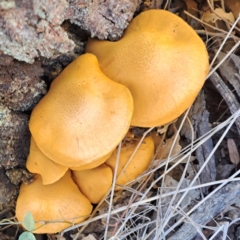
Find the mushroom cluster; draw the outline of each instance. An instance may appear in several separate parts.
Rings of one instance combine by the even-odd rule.
[[[34,109],[31,115],[29,126],[32,136],[30,150],[26,165],[29,171],[36,174],[34,182],[27,186],[22,184],[16,206],[16,217],[22,222],[27,210],[32,213],[36,222],[35,233],[53,233],[58,232],[71,225],[82,221],[88,217],[93,209],[91,203],[97,204],[111,187],[114,170],[117,174],[117,185],[123,185],[135,179],[147,169],[153,157],[154,151],[154,143],[151,137],[147,137],[139,145],[139,139],[124,143],[120,153],[118,168],[116,170],[116,147],[122,141],[131,126],[148,127],[158,126],[170,122],[181,115],[193,102],[202,87],[208,72],[208,55],[204,44],[192,28],[181,19],[172,13],[161,10],[149,10],[138,15],[129,25],[121,39],[117,42],[101,41],[94,39],[89,39],[86,48],[86,53],[77,58],[69,65],[63,71],[52,83],[49,91],[42,99]],[[138,150],[133,154],[138,144]]]

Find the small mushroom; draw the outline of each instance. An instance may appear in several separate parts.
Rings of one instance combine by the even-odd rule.
[[[151,136],[147,136],[144,140],[140,145],[135,154],[129,163],[128,162],[129,160],[136,148],[139,143],[139,140],[136,140],[131,143],[126,143],[122,147],[120,154],[118,165],[117,174],[117,179],[116,184],[120,185],[124,185],[140,176],[145,170],[147,170],[153,158],[154,152],[154,142]],[[112,168],[113,171],[115,171],[116,162],[117,156],[117,149],[105,163],[107,165]],[[129,164],[126,166],[127,162]]]
[[[110,189],[112,182],[113,175],[112,170],[111,168],[104,164],[103,164],[99,166],[98,167],[87,170],[79,171],[72,171],[73,177],[73,179],[77,185],[78,185],[81,192],[89,199],[91,203],[96,204],[100,202],[100,201],[108,191]]]
[[[30,151],[27,159],[26,166],[29,171],[33,173],[40,174],[42,178],[43,184],[44,185],[51,184],[57,181],[67,172],[68,168],[68,167],[60,165],[60,164],[54,162],[42,153],[37,146],[33,138],[31,138]]]
[[[162,10],[150,10],[141,13],[130,23],[123,36],[119,41],[114,42],[91,39],[87,42],[86,52],[92,53],[97,56],[102,71],[111,79],[128,87],[133,97],[134,103],[134,110],[131,125],[143,127],[151,127],[165,124],[170,122],[180,116],[193,102],[204,84],[209,68],[208,54],[205,45],[201,39],[191,27],[178,16],[170,12]]]
[[[22,184],[20,188],[19,194],[16,205],[16,216],[18,221],[22,222],[26,213],[29,211],[31,212],[34,218],[35,222],[35,228],[34,233],[50,233],[48,234],[59,232],[68,227],[74,224],[81,222],[87,218],[90,214],[92,210],[92,206],[90,202],[79,190],[77,185],[72,180],[70,171],[68,171],[60,180],[52,184],[48,185],[42,185],[42,179],[40,175],[35,175],[35,181],[29,185]]]
[[[124,86],[113,81],[103,74],[100,68],[96,57],[92,54],[83,54],[66,67],[63,71],[52,83],[49,92],[45,95],[34,109],[31,115],[29,126],[33,137],[39,149],[48,157],[55,162],[68,167],[79,168],[97,161],[102,158],[102,162],[98,162],[98,166],[105,161],[105,157],[115,148],[125,135],[129,127],[133,110],[133,102],[132,97],[128,89]]]

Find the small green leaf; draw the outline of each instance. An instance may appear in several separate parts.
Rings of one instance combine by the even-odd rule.
[[[23,232],[19,237],[19,239],[17,240],[36,240],[35,236],[30,232]]]
[[[25,216],[24,217],[23,221],[23,225],[26,230],[30,231],[30,232],[34,230],[35,226],[35,224],[33,216],[31,213],[32,212],[27,212]]]

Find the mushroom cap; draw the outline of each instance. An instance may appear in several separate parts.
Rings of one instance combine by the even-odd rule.
[[[42,180],[40,175],[35,175],[35,181],[29,185],[22,184],[20,188],[19,194],[16,205],[16,216],[18,221],[22,222],[26,213],[29,211],[31,212],[34,218],[35,222],[35,228],[34,233],[54,233],[59,232],[75,223],[75,224],[81,222],[87,218],[90,214],[92,210],[92,206],[90,202],[79,190],[76,184],[72,180],[70,171],[68,171],[60,180],[52,184],[48,185],[43,185]],[[56,221],[48,224],[41,221],[41,220],[46,221]]]
[[[128,87],[133,97],[134,103],[134,110],[131,125],[143,127],[151,127],[165,124],[177,118],[192,104],[203,85],[209,69],[208,54],[205,46],[202,40],[190,26],[180,18],[174,14],[170,12],[162,10],[149,10],[140,14],[132,20],[121,39],[115,42],[106,41],[102,41],[95,39],[89,39],[86,48],[86,52],[90,52],[97,56],[102,71],[111,79]]]
[[[68,167],[60,165],[60,164],[54,162],[42,153],[37,146],[33,138],[31,138],[30,151],[27,159],[26,166],[27,168],[30,172],[40,174],[42,178],[43,184],[44,185],[51,184],[57,181],[67,172],[68,168]]]
[[[111,80],[102,72],[98,64],[97,58],[91,54],[83,54],[66,67],[63,71],[52,83],[49,92],[45,95],[34,109],[31,115],[29,126],[33,137],[39,149],[48,157],[59,164],[70,167],[80,167],[98,160],[111,152],[115,148],[125,135],[129,127],[133,110],[133,102],[132,97],[129,91],[126,87]]]
[[[95,168],[81,171],[72,171],[72,175],[73,179],[77,185],[78,185],[81,192],[89,199],[91,203],[95,204],[99,203],[104,196],[108,191],[110,188],[112,184],[113,175],[112,170],[111,168],[104,164],[101,165]]]
[[[112,150],[111,152],[95,161],[91,162],[93,163],[86,164],[80,167],[71,167],[70,169],[74,171],[80,171],[90,169],[95,168],[99,166],[105,162],[111,155],[113,152]]]
[[[154,142],[151,136],[147,136],[144,140],[139,147],[132,159],[129,163],[125,170],[121,173],[122,170],[128,162],[138,144],[139,144],[139,140],[135,141],[134,140],[131,144],[123,145],[120,154],[118,165],[117,175],[117,179],[116,184],[120,185],[124,185],[140,176],[145,170],[147,170],[153,158],[154,152]],[[115,170],[117,154],[117,149],[105,163],[107,165],[112,168],[113,172]]]

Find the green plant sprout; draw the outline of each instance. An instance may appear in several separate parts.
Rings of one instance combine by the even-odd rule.
[[[32,214],[30,213],[32,212],[27,212],[24,217],[22,224],[27,231],[23,232],[19,237],[19,240],[36,240],[36,239],[33,233],[31,232],[34,230],[35,226],[35,222]]]
[[[18,240],[37,240],[32,232],[35,228],[35,222],[32,214],[30,213],[32,212],[27,212],[24,217],[23,222],[19,222],[13,221],[10,219],[4,219],[0,221],[0,226],[5,225],[19,225],[19,224],[23,225],[26,230],[25,232],[21,233]]]

